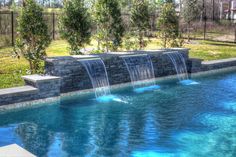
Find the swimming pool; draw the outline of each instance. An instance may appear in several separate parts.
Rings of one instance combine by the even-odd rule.
[[[135,92],[131,86],[126,86],[119,88],[112,89],[111,91],[114,95],[115,101],[105,102],[96,101],[93,93],[80,94],[72,96],[62,97],[60,103],[56,103],[52,105],[46,105],[7,112],[0,112],[0,146],[16,143],[38,156],[62,157],[81,156],[110,156],[153,157],[220,157],[225,156],[230,157],[236,156],[236,70],[213,75],[193,78],[200,84],[195,84],[187,86],[178,83],[174,80],[157,81],[159,87],[153,91],[148,91],[140,93]]]

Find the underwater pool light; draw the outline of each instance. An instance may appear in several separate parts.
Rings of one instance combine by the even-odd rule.
[[[153,91],[161,88],[160,87],[159,85],[153,85],[151,86],[142,87],[138,88],[134,88],[134,92],[139,93],[143,93],[149,91]]]
[[[112,101],[117,102],[127,103],[127,102],[119,98],[118,96],[114,95],[104,95],[106,96],[101,96],[96,98],[97,101],[101,103],[107,103]]]
[[[186,86],[191,85],[196,85],[200,83],[193,80],[188,79],[186,80],[181,80],[179,83],[182,85],[188,85]]]

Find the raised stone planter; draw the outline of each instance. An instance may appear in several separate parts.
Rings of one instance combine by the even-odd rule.
[[[123,83],[131,82],[128,71],[123,60],[122,60],[121,56],[128,55],[149,54],[153,63],[155,75],[157,77],[161,77],[171,75],[176,75],[175,69],[167,55],[164,54],[167,52],[176,51],[181,52],[187,62],[189,58],[188,55],[188,49],[164,49],[166,50],[146,51],[122,52],[118,52],[96,55],[82,56],[60,57],[54,57],[46,59],[46,64],[45,71],[46,69],[46,74],[61,77],[61,84],[60,88],[62,93],[80,90],[91,89],[92,85],[88,75],[85,69],[79,61],[81,59],[99,57],[104,61],[108,75],[110,85],[115,85]]]

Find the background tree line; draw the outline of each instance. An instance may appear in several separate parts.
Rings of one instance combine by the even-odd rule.
[[[118,1],[120,0],[67,0],[63,2],[63,8],[60,9],[61,15],[59,22],[60,34],[63,39],[67,40],[70,45],[70,52],[72,55],[83,54],[84,47],[89,44],[92,39],[97,40],[97,47],[93,52],[105,52],[123,50],[137,50],[144,49],[149,39],[151,27],[150,20],[150,14],[158,14],[157,22],[157,34],[155,31],[152,36],[160,39],[162,47],[181,47],[183,43],[182,35],[179,27],[179,23],[181,20],[188,24],[188,31],[192,22],[200,19],[206,21],[207,12],[206,5],[207,0],[197,1],[199,0],[183,0],[178,3],[176,1],[168,0],[163,1],[159,0],[154,1],[142,0]],[[22,7],[19,7],[21,13],[18,19],[17,37],[15,51],[18,56],[23,56],[29,60],[33,72],[35,67],[38,68],[45,55],[45,49],[50,43],[51,39],[48,33],[46,24],[42,17],[43,7],[37,2],[33,0],[24,0]],[[123,12],[130,14],[130,21],[128,24],[130,27],[125,26],[122,16]],[[36,22],[29,25],[29,19]],[[96,27],[96,32],[91,33],[94,27]],[[40,27],[41,28],[35,27],[37,22]],[[39,10],[32,8],[32,6],[33,6]],[[176,9],[179,8],[180,12]]]
[[[119,0],[96,0],[88,9],[87,5],[88,3],[82,0],[71,0],[69,1],[65,1],[60,20],[59,25],[61,37],[66,40],[67,40],[70,46],[70,53],[73,55],[83,54],[81,50],[85,45],[90,44],[93,24],[97,27],[94,37],[98,43],[97,51],[101,52],[116,51],[122,48],[129,50],[143,49],[148,41],[145,37],[150,29],[150,15],[149,2],[146,0],[133,0],[130,9],[132,30],[126,30],[124,26],[121,11],[122,5]],[[46,55],[45,51],[51,40],[47,30],[47,26],[43,18],[43,8],[38,3],[33,0],[24,0],[21,8],[20,9],[20,14],[18,18],[17,37],[14,51],[17,56],[26,58],[29,62],[31,70],[34,73],[39,72],[41,63]],[[159,21],[157,21],[159,24],[160,33],[165,40],[163,47],[179,46],[176,39],[179,38],[178,21],[173,2],[161,2],[165,4],[161,9],[161,16]],[[171,21],[165,20],[168,15]],[[161,29],[167,27],[170,29]]]

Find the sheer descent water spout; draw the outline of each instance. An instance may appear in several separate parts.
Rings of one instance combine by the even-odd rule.
[[[165,53],[170,59],[172,63],[173,64],[178,77],[179,81],[188,80],[189,80],[187,69],[186,63],[184,58],[182,54],[178,52],[169,52]]]
[[[131,55],[121,56],[124,61],[129,73],[132,84],[135,89],[135,91],[140,92],[146,91],[149,90],[153,90],[160,87],[155,84],[155,77],[153,65],[151,59],[149,55],[145,54],[140,54],[142,55]]]
[[[166,52],[168,53],[164,53],[168,56],[172,63],[175,69],[179,82],[183,85],[194,85],[199,83],[197,82],[196,82],[190,79],[189,78],[187,69],[186,62],[184,58],[183,54],[182,54],[179,52]]]
[[[110,95],[110,87],[107,72],[105,66],[105,65],[102,59],[98,58],[93,58],[91,59],[87,59],[79,60],[85,68],[87,72],[92,83],[93,88],[95,92],[96,98],[105,96]]]

